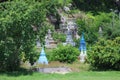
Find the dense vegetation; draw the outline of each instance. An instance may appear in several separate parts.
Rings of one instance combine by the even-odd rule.
[[[28,59],[32,64],[32,61],[31,61],[34,55],[33,53],[34,53],[33,47],[34,47],[36,37],[35,35],[37,34],[37,30],[40,26],[38,25],[41,24],[45,19],[45,13],[43,4],[41,4],[34,2],[16,1],[12,2],[10,2],[2,3],[0,5],[1,8],[0,13],[0,32],[1,36],[0,48],[0,52],[1,52],[0,56],[2,56],[2,58],[0,60],[0,66],[0,70],[4,70],[6,69],[11,71],[14,70],[18,69],[20,62],[20,57],[21,53],[24,53],[27,60]],[[38,28],[35,31],[33,28],[37,28],[36,27]],[[35,26],[32,28],[31,24],[32,25]],[[32,16],[33,14],[34,16],[34,17]]]
[[[117,9],[120,11],[120,6],[119,1],[111,0],[58,0],[2,0],[4,1],[0,3],[0,53],[1,51],[0,56],[2,56],[0,59],[0,71],[14,71],[19,69],[20,63],[22,61],[29,61],[32,65],[38,59],[38,55],[36,51],[35,45],[36,39],[40,40],[42,44],[44,44],[44,40],[45,34],[46,34],[48,29],[51,29],[53,33],[53,37],[55,41],[61,42],[65,42],[66,36],[63,34],[54,33],[54,27],[52,26],[55,26],[55,30],[59,28],[60,20],[60,16],[58,12],[57,13],[57,9],[62,8],[70,3],[72,3],[72,9],[75,9],[80,11],[80,16],[83,16],[76,21],[76,22],[78,26],[78,33],[80,36],[82,32],[84,32],[86,41],[88,46],[92,46],[91,51],[88,51],[88,61],[94,68],[101,69],[113,69],[118,70],[120,69],[120,65],[118,64],[120,61],[120,53],[119,49],[120,45],[119,41],[120,31],[120,14],[117,13],[113,10]],[[53,50],[53,55],[52,60],[58,60],[62,62],[66,62],[71,63],[76,60],[78,55],[79,55],[79,51],[77,49],[70,46],[61,46]],[[47,20],[50,16],[54,16],[55,20],[56,21],[51,21]],[[101,34],[99,34],[99,27],[103,28]],[[78,40],[76,40],[78,47],[79,45]],[[113,9],[112,12],[110,11],[111,7]],[[101,39],[105,39],[103,41],[99,40]],[[113,53],[115,54],[117,55],[113,55]]]
[[[91,11],[96,14],[98,12],[109,12],[111,8],[112,9],[119,9],[120,4],[119,6],[119,0],[108,0],[110,1],[106,0],[72,0],[76,7],[77,7],[82,10],[87,11]]]
[[[120,25],[119,27],[120,23],[120,20],[119,15],[118,15],[114,13],[105,13],[101,12],[103,13],[99,13],[99,15],[93,16],[93,14],[91,13],[87,13],[85,17],[81,19],[77,20],[78,27],[78,29],[79,27],[78,32],[80,36],[82,31],[83,33],[84,31],[86,40],[89,44],[95,44],[95,42],[97,42],[99,38],[101,38],[102,35],[102,38],[109,39],[114,39],[115,37],[119,37],[120,35]],[[101,27],[102,31],[102,33],[99,32],[99,28]],[[113,16],[115,16],[114,18],[113,20]],[[86,17],[87,15],[87,19]]]
[[[29,1],[18,0],[20,1],[15,0],[17,1],[9,1],[1,3],[0,4],[0,35],[1,33],[0,42],[0,52],[1,52],[0,56],[2,56],[0,59],[0,72],[2,69],[2,71],[6,70],[13,71],[18,69],[21,61],[21,59],[22,57],[23,61],[29,60],[32,65],[36,60],[35,60],[37,55],[35,51],[35,43],[37,35],[39,35],[40,38],[42,41],[47,31],[47,29],[48,27],[45,26],[50,26],[45,23],[46,19],[46,15],[48,12],[46,9],[49,4],[49,2],[41,2],[41,3],[34,1],[30,0],[32,1],[27,0]]]
[[[57,48],[52,51],[51,59],[54,61],[58,61],[68,63],[72,63],[78,59],[79,54],[79,50],[75,48],[70,45],[62,46],[64,45],[59,45]]]
[[[107,40],[107,41],[102,39],[96,43],[96,44],[92,46],[90,50],[88,50],[88,61],[93,67],[95,69],[108,70],[109,69],[120,70],[120,63],[119,65],[120,61],[120,37],[115,38],[112,42],[112,40]]]

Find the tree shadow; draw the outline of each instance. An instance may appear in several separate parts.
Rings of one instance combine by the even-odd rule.
[[[15,77],[23,75],[32,75],[33,73],[33,71],[31,70],[26,69],[22,68],[21,68],[17,71],[7,72],[9,71],[0,72],[0,76],[1,75],[14,76]]]
[[[96,15],[100,12],[104,12],[108,13],[111,12],[110,9],[116,9],[117,7],[117,6],[114,0],[108,0],[110,1],[106,0],[103,1],[99,0],[81,0],[83,1],[79,0],[73,0],[72,4],[76,7],[82,11],[87,12],[91,12],[95,15]],[[112,4],[112,5],[111,6],[111,4]]]

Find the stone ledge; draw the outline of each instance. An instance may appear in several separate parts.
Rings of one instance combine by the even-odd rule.
[[[37,73],[38,72],[45,73],[53,73],[64,74],[68,73],[72,71],[70,68],[66,67],[58,67],[56,68],[36,68]]]

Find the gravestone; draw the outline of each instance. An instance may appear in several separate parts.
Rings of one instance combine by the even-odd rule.
[[[50,29],[48,29],[48,33],[45,37],[45,47],[48,48],[56,48],[56,46],[57,42],[54,41],[51,35],[51,33],[52,33]]]
[[[77,25],[75,21],[77,20],[70,18],[65,18],[62,14],[61,16],[61,20],[62,24],[61,22],[60,27],[61,32],[65,33],[66,35],[68,31],[69,28],[71,30],[72,36],[73,37],[77,39],[79,38],[79,36],[77,32],[78,32],[77,29]]]
[[[72,44],[70,45],[75,46],[75,43],[72,38],[72,33],[70,29],[68,29],[67,34],[66,40],[66,44]]]
[[[77,23],[76,25],[75,20],[69,20],[67,24],[67,28],[69,28],[70,29],[72,33],[72,37],[78,39],[79,37],[78,33],[76,32],[78,32],[77,29]]]
[[[36,44],[37,48],[40,48],[41,46],[40,40],[38,40],[40,39],[36,40]]]
[[[67,24],[67,28],[68,28],[72,30],[74,30],[76,27],[76,23],[73,21],[68,21]]]
[[[69,12],[70,10],[70,8],[66,6],[63,7],[63,8],[65,12]]]
[[[102,27],[99,27],[99,32],[98,32],[100,37],[102,37],[103,31],[102,32]]]

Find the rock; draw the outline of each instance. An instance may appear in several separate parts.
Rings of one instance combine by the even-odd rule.
[[[70,11],[69,7],[65,6],[63,7],[65,8],[63,8],[65,12],[69,12]]]
[[[45,37],[45,47],[48,48],[56,48],[57,44],[58,43],[54,41],[51,35],[52,32],[51,32],[49,28],[48,33]]]
[[[35,69],[39,72],[46,73],[55,73],[64,74],[68,73],[72,71],[70,68],[66,67],[59,67],[57,68],[39,68]]]

